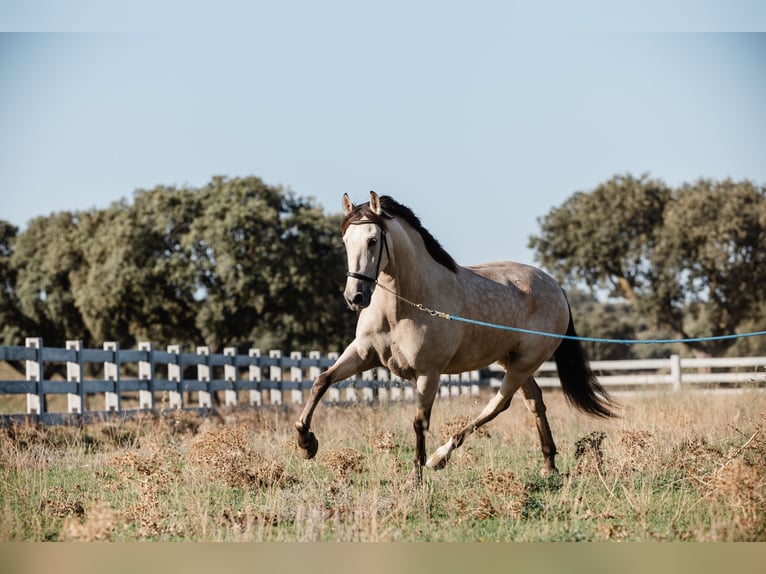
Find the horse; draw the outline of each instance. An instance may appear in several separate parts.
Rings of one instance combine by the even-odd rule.
[[[541,390],[532,374],[553,354],[564,394],[572,407],[593,417],[613,418],[615,404],[593,374],[577,337],[567,296],[555,280],[538,268],[516,262],[494,262],[461,268],[424,226],[412,210],[390,197],[370,192],[370,202],[355,206],[347,194],[342,197],[343,217],[341,229],[347,257],[348,270],[344,296],[349,307],[358,313],[355,337],[334,364],[315,378],[307,401],[296,423],[298,448],[305,459],[314,458],[320,443],[311,429],[311,420],[318,403],[330,385],[380,365],[406,380],[414,382],[416,407],[413,425],[415,436],[414,474],[422,480],[422,468],[441,469],[469,436],[510,406],[512,397],[520,388],[525,404],[535,419],[543,457],[542,476],[557,472],[555,463],[556,447],[551,434]],[[495,362],[505,370],[501,386],[478,415],[426,458],[426,435],[442,374],[453,374],[483,368]],[[448,321],[431,309],[449,310],[454,316],[468,317],[477,322],[518,326],[563,337],[550,337],[509,330],[496,330],[476,323]]]

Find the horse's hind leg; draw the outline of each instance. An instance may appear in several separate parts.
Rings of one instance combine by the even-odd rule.
[[[492,420],[500,413],[509,408],[513,396],[521,386],[528,375],[520,375],[507,370],[500,388],[497,393],[488,403],[479,415],[471,423],[454,435],[443,445],[436,450],[427,461],[426,465],[431,468],[440,469],[445,466],[454,450],[462,445],[465,439],[479,428]]]
[[[556,448],[552,436],[546,414],[546,408],[542,399],[542,392],[539,386],[533,377],[529,377],[523,384],[521,388],[525,404],[528,409],[535,417],[536,426],[538,431],[544,462],[543,468],[541,470],[541,475],[546,476],[557,472],[554,459],[556,454]]]

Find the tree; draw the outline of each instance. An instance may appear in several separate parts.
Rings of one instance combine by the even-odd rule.
[[[680,188],[665,212],[663,231],[655,253],[658,280],[655,287],[647,294],[646,302],[661,322],[683,337],[733,335],[744,322],[757,317],[766,296],[766,188],[759,189],[749,181],[735,182],[728,179],[722,182],[703,180]],[[720,354],[735,343],[734,339],[717,342],[690,344],[692,348],[704,354]]]
[[[122,199],[108,208],[73,213],[63,212],[37,218],[19,235],[14,227],[0,223],[0,285],[4,286],[0,307],[3,341],[16,343],[22,335],[42,336],[47,344],[63,346],[65,339],[82,339],[86,345],[99,345],[106,340],[116,340],[127,348],[144,339],[160,345],[179,343],[188,348],[207,343],[217,351],[224,346],[336,350],[349,340],[353,332],[353,314],[347,311],[339,292],[345,276],[343,249],[339,238],[340,216],[328,216],[310,200],[299,198],[280,187],[269,186],[256,177],[229,179],[217,176],[204,188],[157,187],[135,192],[132,203]]]
[[[346,265],[345,250],[340,239],[341,215],[324,217],[320,208],[311,203],[291,201],[290,215],[285,220],[280,244],[285,252],[291,254],[290,265],[281,267],[283,273],[275,279],[275,284],[283,284],[283,296],[278,299],[282,303],[281,316],[291,318],[285,325],[285,339],[291,341],[296,348],[307,347],[316,349],[342,351],[354,336],[356,315],[349,310],[342,295],[346,277]]]
[[[342,284],[345,270],[342,247],[338,239],[339,217],[326,217],[311,201],[295,197],[290,191],[268,186],[255,177],[230,179],[218,177],[200,192],[202,209],[186,241],[196,268],[196,285],[201,297],[201,306],[196,324],[207,344],[218,349],[222,344],[237,345],[253,344],[265,348],[339,348],[352,334],[352,322],[341,297],[326,297]]]
[[[607,289],[609,297],[622,297],[633,303],[637,303],[637,292],[645,289],[652,281],[651,263],[656,240],[662,228],[664,210],[671,197],[671,190],[661,181],[649,179],[646,174],[637,179],[627,175],[615,177],[600,185],[592,193],[576,192],[560,207],[552,209],[541,221],[541,235],[530,237],[529,247],[536,250],[536,256],[541,265],[554,273],[560,281],[583,282],[592,288]]]
[[[150,191],[140,190],[135,193],[132,205],[124,201],[116,202],[106,210],[92,212],[81,218],[82,233],[90,236],[84,249],[87,268],[79,275],[75,287],[76,302],[95,341],[116,340],[129,347],[141,339],[159,344],[177,343],[187,346],[201,343],[195,324],[197,305],[194,294],[194,267],[183,245],[191,224],[199,213],[199,199],[193,191],[159,186]]]
[[[72,282],[73,276],[82,270],[83,262],[83,244],[78,236],[79,214],[66,211],[33,219],[26,230],[15,239],[13,252],[10,257],[10,268],[15,277],[15,293],[23,319],[22,324],[27,330],[27,336],[34,334],[44,337],[46,344],[63,346],[67,339],[88,339],[88,333],[73,295]]]
[[[5,221],[0,220],[0,344],[9,345],[20,345],[23,341],[26,322],[22,313],[16,292],[16,271],[11,265],[11,257],[14,248],[13,244],[18,232],[18,228]]]
[[[628,175],[614,177],[590,193],[578,192],[541,219],[541,234],[530,238],[529,246],[536,250],[536,259],[562,281],[584,283],[593,289],[608,289],[609,296],[625,298],[641,314],[680,337],[735,334],[737,329],[753,318],[766,296],[766,252],[758,246],[766,244],[766,197],[764,190],[747,181],[736,183],[728,180],[718,183],[703,180],[671,191],[664,183],[644,176],[637,179]],[[735,340],[687,343],[699,355],[720,355],[734,344]]]

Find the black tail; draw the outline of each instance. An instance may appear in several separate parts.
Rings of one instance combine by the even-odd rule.
[[[556,364],[563,391],[570,405],[584,413],[595,416],[606,418],[616,416],[610,408],[615,406],[605,390],[595,377],[591,370],[580,341],[572,339],[563,339],[554,354]],[[577,336],[570,309],[569,325],[566,334],[568,336]]]

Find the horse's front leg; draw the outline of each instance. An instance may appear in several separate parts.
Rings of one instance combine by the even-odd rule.
[[[318,448],[318,441],[314,433],[309,430],[313,413],[322,397],[331,384],[343,380],[368,368],[368,363],[358,353],[355,340],[345,350],[333,366],[318,376],[313,383],[309,398],[295,426],[298,433],[298,444],[304,458],[311,459],[316,455]]]
[[[415,451],[414,468],[415,476],[418,481],[422,480],[422,469],[426,462],[426,451],[425,432],[429,429],[432,407],[438,390],[440,378],[439,372],[427,375],[419,376],[416,382],[416,414],[413,425],[415,433]]]

